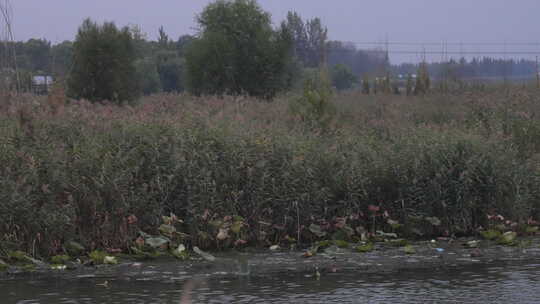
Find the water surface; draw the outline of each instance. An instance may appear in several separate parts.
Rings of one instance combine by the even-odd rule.
[[[540,264],[521,263],[517,265],[476,265],[454,270],[409,271],[397,273],[376,274],[350,273],[323,273],[319,279],[313,275],[285,275],[266,277],[256,277],[221,274],[214,276],[204,276],[192,293],[193,303],[397,303],[540,303]],[[186,273],[176,272],[173,265],[164,265],[137,275],[91,276],[45,278],[19,277],[0,281],[0,303],[38,303],[42,304],[65,303],[180,303],[184,284],[190,279]],[[106,280],[107,286],[102,285]]]

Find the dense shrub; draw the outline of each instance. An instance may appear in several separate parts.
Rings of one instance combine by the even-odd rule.
[[[332,84],[337,90],[342,90],[351,89],[355,85],[358,80],[356,76],[352,72],[349,67],[341,64],[333,66],[330,72]]]
[[[69,93],[75,98],[81,98],[100,102],[106,100],[118,103],[135,100],[141,92],[135,63],[136,59],[136,51],[131,31],[127,26],[119,30],[114,23],[106,23],[99,25],[87,18],[79,29],[73,47],[73,65],[68,79]]]

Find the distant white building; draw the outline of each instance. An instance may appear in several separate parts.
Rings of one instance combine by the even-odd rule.
[[[32,91],[36,94],[47,94],[50,89],[54,81],[52,76],[44,75],[37,75],[32,77]]]
[[[52,85],[53,81],[53,77],[51,76],[46,76],[40,75],[38,76],[33,76],[33,84],[36,85]]]

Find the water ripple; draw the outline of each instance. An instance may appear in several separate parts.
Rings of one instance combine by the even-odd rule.
[[[274,304],[289,303],[420,303],[540,303],[537,296],[540,292],[540,264],[489,266],[477,265],[466,268],[443,271],[412,271],[386,274],[338,273],[323,273],[320,279],[298,275],[263,277],[235,276],[224,278],[204,277],[192,292],[193,303],[270,303]],[[182,285],[191,278],[187,273],[162,272],[157,268],[129,279],[108,276],[108,287],[98,286],[105,279],[94,276],[85,276],[70,280],[54,279],[25,281],[21,279],[0,281],[0,291],[3,303],[32,304],[73,303],[116,303],[121,304],[130,303],[172,303],[179,304],[183,292]]]

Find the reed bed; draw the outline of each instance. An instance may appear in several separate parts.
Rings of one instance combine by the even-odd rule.
[[[5,98],[0,114],[0,250],[22,250],[35,256],[50,256],[64,252],[66,242],[76,241],[90,251],[96,249],[129,251],[140,232],[157,235],[164,216],[173,214],[183,221],[177,227],[187,245],[216,249],[238,246],[263,246],[286,242],[305,244],[319,239],[330,238],[354,239],[378,231],[394,231],[406,236],[420,236],[472,234],[489,224],[487,216],[497,214],[520,226],[539,218],[540,189],[540,93],[532,88],[493,88],[484,92],[465,92],[451,95],[435,94],[411,97],[384,95],[366,96],[354,91],[332,96],[332,109],[324,123],[291,110],[295,95],[284,95],[271,102],[244,97],[195,97],[188,95],[156,95],[143,98],[136,104],[122,107],[74,100],[64,103],[63,94],[41,97],[27,95]],[[424,219],[440,219],[439,225],[428,224]]]

